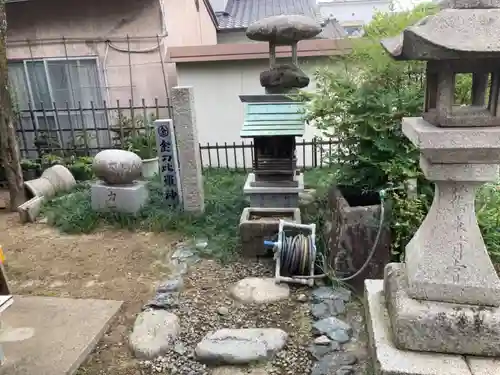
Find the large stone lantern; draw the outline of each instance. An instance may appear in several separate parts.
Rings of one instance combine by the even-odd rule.
[[[498,106],[500,77],[500,6],[498,1],[463,1],[454,1],[450,6],[408,28],[398,37],[383,41],[383,46],[397,60],[427,60],[425,109],[421,118],[403,118],[403,132],[421,152],[420,165],[427,179],[435,183],[435,197],[428,214],[406,249],[405,263],[389,264],[386,269],[384,281],[366,280],[368,318],[377,372],[383,374],[442,375],[499,374],[500,372],[483,372],[492,360],[466,356],[500,357],[500,281],[489,257],[476,219],[474,203],[476,188],[485,182],[498,180],[500,157],[500,111]],[[457,105],[454,100],[456,74],[468,73],[472,75],[472,99],[469,105]]]

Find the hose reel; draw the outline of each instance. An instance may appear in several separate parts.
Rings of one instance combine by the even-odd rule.
[[[264,245],[273,248],[276,265],[275,268],[275,278],[276,282],[284,282],[297,283],[312,286],[314,285],[314,276],[316,256],[316,224],[300,224],[279,220],[279,229],[276,241],[264,241]]]

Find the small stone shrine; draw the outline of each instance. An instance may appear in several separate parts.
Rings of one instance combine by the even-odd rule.
[[[403,132],[421,152],[420,165],[427,179],[435,183],[434,201],[424,221],[406,248],[406,263],[393,263],[386,267],[384,280],[366,280],[367,316],[370,339],[373,349],[376,374],[446,375],[500,375],[500,335],[500,281],[489,257],[476,219],[474,203],[476,188],[485,182],[498,180],[500,157],[500,0],[457,0],[448,2],[449,7],[407,29],[398,37],[383,41],[383,45],[396,60],[427,60],[425,107],[421,118],[403,118]],[[469,105],[459,106],[453,102],[456,74],[470,74],[472,78],[472,99]]]
[[[96,176],[99,180],[91,185],[91,200],[92,208],[96,211],[106,212],[137,213],[147,202],[149,194],[145,181],[140,181],[142,164],[141,158],[133,152],[122,150],[109,149],[99,152],[95,157],[93,163],[93,170]]]
[[[298,67],[297,44],[300,40],[312,38],[321,33],[321,27],[313,20],[304,16],[282,15],[262,19],[249,26],[246,33],[249,39],[269,42],[270,58],[270,68],[260,74],[260,81],[266,92],[262,95],[243,95],[239,97],[245,105],[245,118],[240,137],[254,139],[253,160],[253,173],[249,174],[243,192],[250,197],[250,207],[275,208],[298,207],[298,195],[304,188],[303,175],[298,173],[296,165],[296,136],[303,136],[305,128],[302,112],[303,104],[289,97],[298,89],[306,87],[309,83],[309,77]],[[291,63],[279,63],[276,58],[276,50],[277,46],[291,46]]]

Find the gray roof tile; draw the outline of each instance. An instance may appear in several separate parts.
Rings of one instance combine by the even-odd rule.
[[[267,17],[284,14],[293,15],[304,15],[316,19],[319,23],[323,24],[324,22],[320,14],[319,9],[312,0],[229,0],[224,13],[217,13],[217,17],[220,30],[226,30],[247,28],[252,23],[260,19]]]

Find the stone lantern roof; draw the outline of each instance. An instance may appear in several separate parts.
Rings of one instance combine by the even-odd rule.
[[[403,33],[396,37],[381,41],[383,46],[396,60],[443,60],[489,58],[500,58],[500,0],[495,0],[451,0],[441,4],[446,8],[434,15],[426,17],[414,25],[405,29]]]

